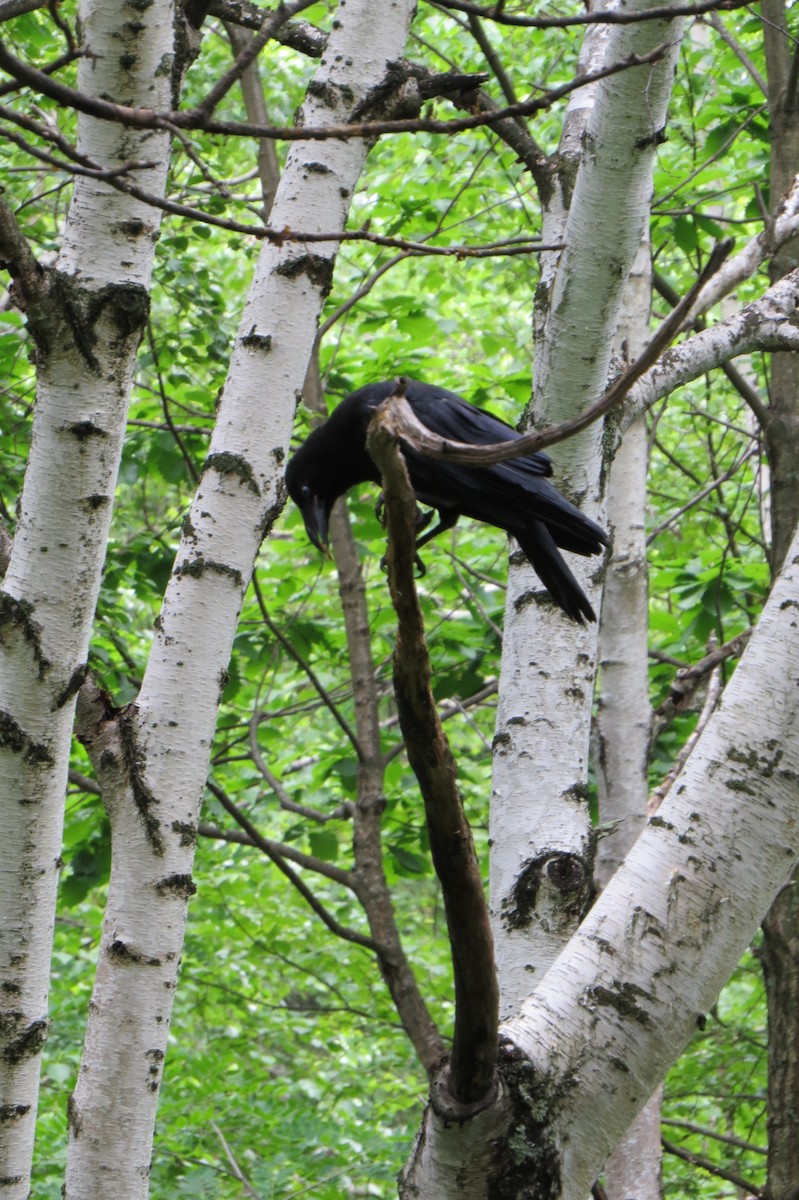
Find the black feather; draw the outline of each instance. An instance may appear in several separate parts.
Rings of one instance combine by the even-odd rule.
[[[560,553],[559,548],[586,556],[601,553],[608,540],[603,530],[560,494],[548,478],[552,475],[551,459],[541,452],[483,468],[429,458],[404,445],[410,478],[419,501],[438,510],[441,525],[420,540],[419,545],[463,515],[502,529],[515,537],[540,579],[561,609],[575,621],[596,620],[592,607]],[[366,433],[374,410],[396,390],[395,380],[365,386],[349,395],[320,427],[313,431],[289,462],[285,478],[290,495],[302,511],[309,537],[320,548],[326,547],[328,517],[334,500],[357,484],[369,481],[380,482],[380,473],[366,450]],[[516,440],[521,436],[509,425],[445,389],[409,379],[404,396],[417,417],[427,428],[447,439],[477,445]]]

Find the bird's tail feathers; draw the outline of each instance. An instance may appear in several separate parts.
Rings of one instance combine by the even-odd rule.
[[[596,615],[589,601],[559,551],[552,534],[542,522],[534,522],[529,529],[529,537],[517,538],[519,545],[541,581],[549,592],[555,602],[571,619],[580,624],[596,620]],[[594,551],[581,551],[588,554]]]

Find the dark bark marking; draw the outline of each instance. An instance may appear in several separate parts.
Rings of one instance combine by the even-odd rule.
[[[160,894],[169,894],[187,900],[196,893],[197,889],[190,874],[186,873],[175,873],[159,880],[155,887]]]
[[[175,569],[174,573],[177,577],[186,575],[199,579],[207,570],[230,578],[242,589],[245,584],[240,570],[200,555],[193,559],[185,559]]]
[[[83,1132],[83,1122],[78,1105],[73,1094],[71,1094],[67,1103],[67,1109],[68,1127],[76,1140]]]
[[[155,956],[150,956],[132,950],[126,943],[119,939],[115,939],[108,947],[107,954],[109,958],[118,963],[130,963],[136,965],[161,967],[161,959]]]
[[[203,472],[213,468],[220,476],[235,476],[251,490],[255,495],[260,496],[261,492],[256,480],[251,466],[243,456],[229,452],[217,452],[209,455],[203,465]]]
[[[10,713],[0,710],[0,746],[9,748],[12,752],[22,755],[25,763],[32,766],[54,766],[54,760],[48,748],[43,743],[38,743],[24,731],[17,721]]]
[[[18,1104],[5,1104],[0,1106],[0,1125],[10,1125],[25,1116],[30,1110],[30,1105]]]
[[[195,845],[197,840],[197,828],[194,824],[187,822],[176,821],[172,822],[171,827],[174,833],[179,834],[180,844],[181,847],[186,848]]]
[[[585,995],[589,1001],[601,1007],[611,1007],[616,1009],[622,1017],[630,1017],[643,1027],[650,1028],[653,1023],[649,1013],[638,1003],[639,999],[652,1000],[651,996],[638,986],[629,982],[614,981],[614,988],[608,988],[602,985],[595,985],[586,990]]]
[[[241,340],[243,347],[259,349],[265,352],[271,351],[272,345],[272,338],[271,334],[263,334],[256,332],[256,328],[254,325],[248,334],[244,335]]]
[[[47,1039],[50,1027],[50,1021],[43,1018],[32,1021],[26,1026],[4,1046],[2,1055],[5,1062],[11,1066],[16,1066],[40,1053]],[[14,1012],[0,1019],[0,1033],[5,1035],[14,1031],[22,1014]]]
[[[135,804],[142,819],[148,841],[154,854],[161,857],[165,850],[160,828],[160,822],[154,814],[158,804],[157,799],[144,782],[143,771],[144,761],[142,753],[137,743],[133,721],[133,710],[129,709],[119,714],[119,731],[129,783]]]
[[[283,278],[294,279],[304,274],[318,290],[323,298],[327,296],[332,285],[333,269],[333,262],[328,258],[320,255],[307,254],[291,259],[279,265],[275,273]]]
[[[33,620],[32,615],[34,609],[32,605],[25,601],[16,599],[4,591],[0,591],[0,632],[4,625],[12,625],[22,632],[23,637],[31,649],[38,667],[38,678],[41,680],[52,665],[44,656],[41,649],[41,626]]]
[[[56,698],[52,706],[52,711],[56,711],[62,707],[70,700],[72,696],[76,695],[87,678],[89,669],[88,663],[83,663],[75,669],[66,685]]]
[[[488,1181],[487,1200],[515,1200],[520,1196],[534,1195],[537,1200],[557,1200],[561,1195],[561,1161],[551,1124],[563,1097],[575,1084],[570,1078],[557,1085],[552,1078],[537,1073],[529,1059],[512,1043],[501,1041],[497,1066],[510,1099],[512,1113],[502,1153],[502,1162],[499,1172]]]

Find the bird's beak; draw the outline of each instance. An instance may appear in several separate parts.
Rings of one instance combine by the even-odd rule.
[[[318,496],[312,496],[303,511],[303,517],[307,534],[313,545],[323,553],[328,553],[328,521],[324,503]]]

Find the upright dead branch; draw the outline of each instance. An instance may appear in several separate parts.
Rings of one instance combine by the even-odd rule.
[[[396,395],[383,403],[372,421],[368,439],[368,450],[382,470],[388,530],[388,571],[391,594],[399,625],[394,656],[394,680],[399,716],[408,756],[423,795],[433,861],[442,889],[452,953],[456,1007],[453,1045],[446,1088],[455,1103],[471,1106],[485,1099],[492,1089],[497,1055],[498,989],[493,958],[493,941],[480,870],[456,781],[455,764],[437,712],[431,689],[431,671],[424,633],[424,625],[414,581],[416,513],[416,501],[392,424]]]

